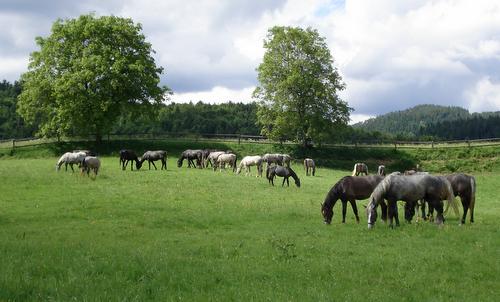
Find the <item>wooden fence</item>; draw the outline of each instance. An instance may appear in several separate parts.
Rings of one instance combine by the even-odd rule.
[[[137,134],[110,134],[104,137],[102,141],[123,140],[176,140],[190,142],[212,142],[216,141],[221,142],[253,143],[264,144],[289,144],[296,145],[296,143],[288,141],[280,142],[272,141],[263,136],[236,134],[200,134],[178,133],[141,133]],[[488,139],[462,140],[436,141],[382,141],[378,140],[362,141],[350,141],[342,143],[323,143],[322,146],[329,147],[348,147],[371,148],[413,148],[419,149],[461,147],[466,147],[489,146],[500,145],[500,138],[492,138]],[[93,141],[94,137],[62,137],[58,139],[36,138],[17,138],[0,140],[0,148],[14,148],[44,144],[57,142],[86,141]]]

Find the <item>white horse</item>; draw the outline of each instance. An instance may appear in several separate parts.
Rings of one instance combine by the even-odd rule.
[[[306,171],[306,176],[309,176],[311,169],[312,175],[313,176],[315,176],[315,164],[313,160],[314,159],[309,158],[305,158],[307,159],[304,159],[304,167]]]
[[[87,156],[82,160],[81,165],[81,172],[82,174],[86,172],[88,176],[90,174],[90,170],[92,170],[94,172],[95,176],[97,176],[99,168],[100,168],[100,160],[96,157],[91,156]]]
[[[220,167],[220,171],[222,172],[222,169],[225,169],[225,165],[228,164],[233,168],[233,172],[235,172],[236,168],[236,162],[237,158],[235,154],[222,154],[218,156],[213,167],[214,171],[219,167]]]
[[[358,176],[361,174],[369,175],[368,174],[368,168],[366,164],[364,163],[356,163],[354,166],[353,173],[352,171],[352,176]]]
[[[216,162],[218,157],[221,155],[227,153],[223,151],[213,151],[212,153],[211,151],[205,160],[204,166],[205,165],[207,168],[207,164],[210,163],[211,163],[212,166],[214,166]]]
[[[67,172],[67,169],[68,163],[74,173],[73,164],[81,164],[82,160],[86,157],[86,153],[84,152],[67,152],[61,156],[58,161],[56,165],[56,171],[59,171],[62,164],[65,164],[65,169]]]
[[[263,161],[261,156],[257,155],[255,156],[245,156],[241,161],[236,173],[238,174],[240,173],[242,168],[245,167],[245,174],[246,176],[250,174],[250,167],[253,166],[257,166],[257,170],[258,174],[255,176],[258,177],[258,176],[262,177],[263,170],[262,167],[262,163]]]

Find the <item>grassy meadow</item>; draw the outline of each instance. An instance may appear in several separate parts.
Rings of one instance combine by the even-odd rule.
[[[429,301],[458,300],[495,301],[500,293],[500,235],[499,220],[500,216],[498,172],[475,173],[478,185],[475,223],[458,226],[459,218],[450,214],[443,229],[427,222],[407,224],[393,230],[378,220],[375,229],[368,231],[362,205],[367,201],[358,202],[363,223],[357,224],[349,206],[346,224],[340,224],[341,204],[334,206],[334,222],[329,226],[323,224],[319,206],[331,186],[349,171],[319,168],[316,177],[306,177],[304,171],[295,164],[303,187],[271,187],[265,179],[224,172],[176,167],[174,157],[168,160],[168,171],[142,169],[138,171],[121,171],[117,157],[102,157],[102,172],[95,180],[75,173],[53,170],[57,158],[0,159],[0,301],[97,301],[144,301],[148,300],[221,301],[233,300],[276,301]]]

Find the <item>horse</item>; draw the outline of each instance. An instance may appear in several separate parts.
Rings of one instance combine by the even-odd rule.
[[[474,223],[474,210],[475,202],[476,182],[474,177],[466,174],[457,173],[448,175],[442,177],[446,178],[451,184],[453,191],[454,197],[460,196],[461,201],[463,208],[463,215],[461,220],[461,224],[465,224],[467,212],[470,208],[470,223]],[[445,213],[446,213],[448,209],[449,205],[448,204]]]
[[[178,160],[177,165],[179,168],[182,167],[183,160],[186,159],[188,160],[188,166],[190,169],[191,165],[196,168],[197,167],[201,167],[202,155],[202,150],[193,150],[189,149],[182,152],[180,157]],[[195,166],[194,160],[196,160],[196,164]]]
[[[377,174],[381,176],[385,176],[386,175],[385,166],[383,165],[379,165],[378,168]]]
[[[437,210],[437,214],[436,223],[440,225],[444,223],[442,200],[446,199],[450,204],[454,204],[453,190],[449,181],[445,179],[425,174],[421,174],[410,176],[405,176],[398,172],[394,172],[387,176],[379,183],[370,196],[370,201],[367,208],[368,224],[369,229],[373,228],[377,217],[376,208],[385,198],[388,203],[388,215],[390,223],[389,227],[393,228],[393,218],[396,222],[396,226],[400,226],[397,211],[397,200],[405,201],[405,220],[410,223],[415,211],[415,205],[418,200],[425,199],[431,206]]]
[[[135,161],[137,170],[138,169],[140,169],[141,165],[137,156],[135,152],[131,150],[124,149],[119,151],[119,156],[120,156],[119,160],[121,167],[122,165],[122,170],[126,170],[126,167],[130,161]],[[131,162],[131,170],[133,170],[133,165]]]
[[[253,166],[257,166],[257,177],[262,177],[263,170],[262,167],[262,157],[258,155],[254,156],[246,156],[242,159],[238,168],[236,172],[238,174],[240,173],[242,168],[245,167],[245,175],[249,175],[250,173],[250,167]]]
[[[352,171],[352,176],[358,176],[363,173],[364,175],[368,175],[368,168],[366,164],[364,163],[356,163],[354,166],[353,173]]]
[[[265,163],[266,161],[266,167],[270,167],[268,166],[273,163],[277,165],[281,165],[281,166],[285,165],[290,168],[291,156],[287,154],[278,154],[280,153],[271,154],[267,153],[269,154],[264,154],[262,158]]]
[[[67,169],[68,163],[74,173],[73,164],[77,164],[80,165],[82,161],[85,157],[86,156],[85,152],[65,152],[59,159],[56,165],[56,171],[59,171],[62,164],[65,164],[65,171],[67,171]]]
[[[347,201],[350,203],[356,218],[357,223],[359,223],[359,218],[356,204],[356,200],[362,200],[369,197],[377,186],[385,177],[378,175],[370,175],[368,176],[361,176],[357,177],[351,176],[346,176],[340,179],[330,190],[327,194],[321,208],[322,215],[326,224],[331,224],[333,216],[333,208],[338,199],[340,199],[342,203],[342,223],[345,223],[345,220],[347,208]],[[386,221],[387,211],[385,203],[381,201],[382,215],[382,219]]]
[[[211,152],[210,152],[206,159],[206,161],[205,165],[208,166],[208,163],[210,163],[212,167],[213,167],[219,155],[227,153],[223,151],[213,151]]]
[[[417,174],[421,172],[422,172],[419,164],[417,164],[416,167],[409,170],[405,170],[404,173],[404,175],[412,175]]]
[[[100,168],[100,161],[97,157],[91,156],[87,156],[82,160],[81,165],[81,172],[82,174],[86,172],[89,177],[90,175],[90,171],[91,169],[94,173],[96,177],[97,176],[99,168]]]
[[[267,168],[266,172],[266,176],[270,184],[271,183],[274,187],[274,178],[277,176],[284,177],[282,185],[283,187],[286,180],[287,186],[289,186],[289,177],[293,178],[297,187],[300,187],[300,180],[294,171],[290,168],[282,166],[276,165],[278,166],[271,166]]]
[[[166,171],[167,169],[167,152],[162,150],[157,150],[159,151],[146,151],[142,156],[140,160],[140,167],[138,168],[142,167],[143,162],[147,160],[149,165],[149,170],[151,169],[151,165],[152,163],[154,167],[156,171],[158,169],[157,168],[154,162],[154,161],[161,160],[162,165],[161,168],[162,171],[164,167]]]
[[[210,161],[209,160],[208,157],[210,153],[215,151],[217,150],[209,149],[203,149],[202,152],[202,166],[203,168],[208,167],[208,165],[209,161],[211,165],[212,165],[212,162]]]
[[[228,164],[232,167],[234,173],[236,170],[236,165],[237,157],[235,154],[229,153],[225,153],[219,155],[214,163],[213,168],[214,172],[219,166],[222,173],[222,169],[225,169],[225,165]]]
[[[312,158],[308,158],[304,159],[304,167],[306,172],[306,176],[309,176],[311,169],[312,175],[313,176],[315,176],[315,163]]]
[[[286,154],[280,154],[282,157],[282,161],[283,165],[284,165],[288,168],[290,168],[291,161],[292,159],[290,155]]]

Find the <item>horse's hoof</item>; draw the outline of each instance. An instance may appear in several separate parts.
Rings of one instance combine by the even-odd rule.
[[[374,225],[372,224],[368,224],[368,229],[373,229]]]

